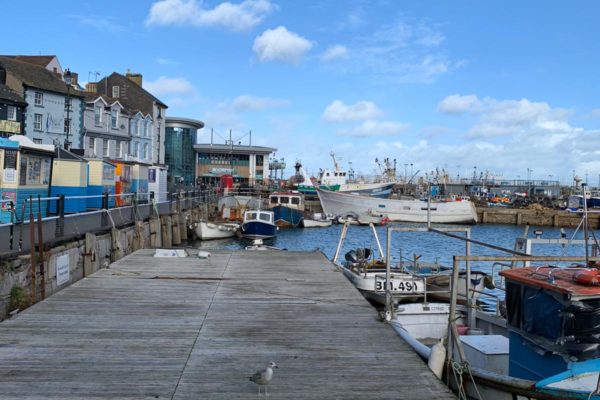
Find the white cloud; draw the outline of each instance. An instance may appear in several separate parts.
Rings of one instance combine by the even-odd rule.
[[[386,121],[366,120],[361,125],[348,129],[340,130],[336,133],[341,136],[363,137],[388,136],[397,135],[407,130],[409,126],[407,124],[391,121]]]
[[[194,92],[194,88],[192,84],[184,78],[179,77],[175,78],[171,78],[162,76],[154,81],[147,81],[143,82],[143,87],[148,91],[155,96],[159,97],[163,95],[178,94],[183,94],[190,93]]]
[[[353,50],[347,54],[347,62],[337,67],[340,72],[364,74],[372,74],[373,80],[398,83],[432,83],[438,77],[465,64],[464,60],[460,62],[452,61],[442,46],[446,38],[442,31],[436,26],[426,21],[410,21],[404,17],[392,24],[383,26],[366,36],[356,37],[347,46]]]
[[[479,101],[476,95],[469,95],[463,96],[458,94],[454,94],[446,97],[438,106],[438,111],[445,113],[463,113],[467,111],[473,111],[474,106],[478,105]]]
[[[234,99],[231,105],[232,110],[235,112],[258,111],[270,108],[275,108],[288,106],[291,103],[287,100],[270,98],[268,97],[259,97],[248,95],[241,95]]]
[[[267,97],[259,97],[246,94],[237,97],[232,100],[226,100],[216,103],[213,108],[205,112],[204,116],[205,126],[219,130],[225,130],[232,129],[237,131],[244,129],[245,125],[242,120],[242,113],[254,111],[265,111],[269,109],[281,108],[289,106],[290,101],[283,99],[279,99]]]
[[[378,118],[383,115],[383,112],[379,109],[375,103],[368,101],[360,101],[352,105],[347,105],[339,100],[335,100],[328,106],[326,108],[323,114],[323,119],[332,122],[338,122],[358,120],[365,120]]]
[[[347,58],[348,54],[348,50],[345,46],[341,45],[334,45],[327,48],[325,52],[320,56],[321,62],[328,62],[336,60],[343,59]]]
[[[202,7],[202,2],[195,0],[161,0],[153,3],[146,21],[147,26],[157,25],[161,26],[172,25],[211,26],[221,26],[233,31],[246,31],[259,24],[266,16],[277,8],[268,0],[246,0],[238,4],[233,4],[229,2],[224,2],[212,9],[206,9]]]
[[[117,18],[113,16],[97,15],[69,15],[69,17],[73,18],[78,20],[79,24],[83,26],[92,28],[106,32],[110,32],[114,33],[121,32],[125,30],[124,26],[119,24]]]
[[[165,66],[178,66],[182,64],[180,62],[169,58],[158,57],[153,60],[157,63],[157,64]]]
[[[305,53],[311,49],[313,43],[293,32],[288,31],[284,26],[276,27],[278,28],[265,30],[262,34],[255,39],[253,49],[261,62],[270,61],[280,61],[293,64],[298,64],[301,60]]]

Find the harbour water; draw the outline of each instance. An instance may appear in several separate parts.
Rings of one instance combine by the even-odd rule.
[[[399,260],[401,254],[403,258],[412,258],[414,254],[421,255],[421,261],[436,262],[451,266],[453,255],[464,255],[465,251],[464,241],[433,233],[394,232],[392,243],[392,259]],[[299,229],[280,229],[276,238],[265,242],[267,245],[294,251],[302,251],[321,250],[330,260],[333,256],[339,241],[342,225],[335,225],[325,228]],[[483,242],[513,250],[516,238],[523,235],[524,226],[493,224],[471,225],[471,238]],[[340,253],[342,258],[346,251],[360,247],[367,247],[376,251],[377,247],[371,227],[353,225],[349,227],[344,246]],[[584,255],[584,249],[580,246],[537,245],[533,247],[534,255]],[[193,246],[204,249],[242,249],[251,243],[237,238],[218,240],[193,242]],[[542,231],[542,238],[561,238],[561,229],[549,227],[530,227],[528,237],[534,237],[534,230]],[[390,224],[385,226],[377,226],[376,230],[381,244],[385,252],[387,226],[402,227],[418,227],[423,225],[413,224]],[[497,255],[505,253],[474,244],[471,247],[471,255]],[[567,239],[572,238],[574,233],[576,239],[583,239],[583,233],[574,229],[563,229]]]

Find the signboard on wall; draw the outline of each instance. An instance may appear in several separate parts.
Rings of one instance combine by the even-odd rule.
[[[59,286],[70,281],[70,274],[69,257],[69,253],[57,257],[56,262],[56,275],[57,285]]]
[[[8,133],[19,134],[21,131],[21,126],[20,122],[11,121],[7,120],[0,120],[0,131]]]

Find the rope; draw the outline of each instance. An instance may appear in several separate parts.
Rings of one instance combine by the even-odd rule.
[[[478,399],[484,400],[478,389],[471,371],[470,364],[466,361],[460,362],[452,361],[451,364],[454,378],[457,383],[458,389],[458,399],[463,399],[467,400],[468,398],[464,385],[463,374],[467,373],[475,391]]]

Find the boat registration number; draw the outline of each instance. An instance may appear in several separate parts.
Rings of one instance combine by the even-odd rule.
[[[395,292],[417,292],[421,291],[420,286],[417,282],[405,281],[396,281],[392,280],[390,283],[390,291]],[[387,286],[385,281],[379,281],[379,280],[375,282],[375,291],[383,291],[387,290]]]

